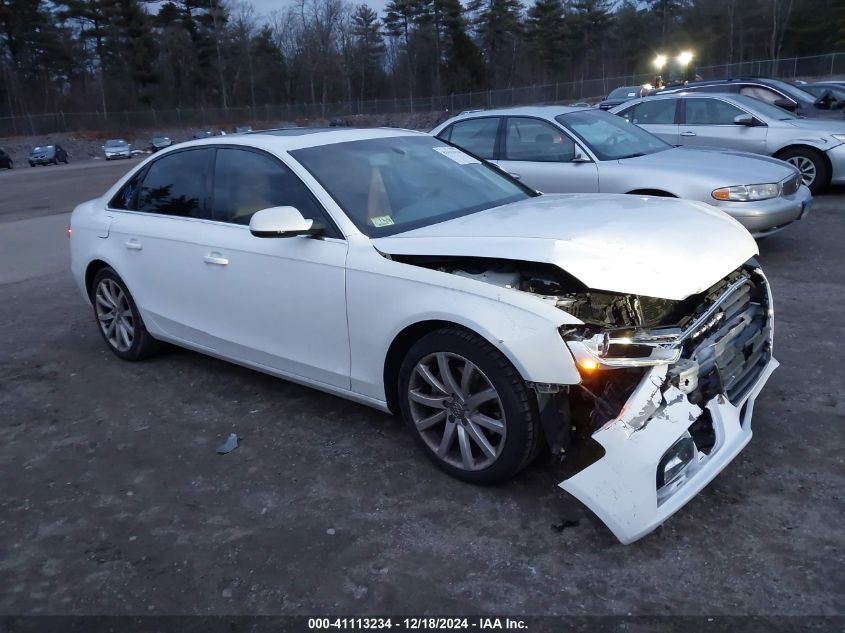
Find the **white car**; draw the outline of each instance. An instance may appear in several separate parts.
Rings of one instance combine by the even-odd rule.
[[[561,455],[570,471],[560,486],[590,507],[622,542],[629,543],[653,530],[703,488],[750,440],[753,403],[777,363],[772,356],[772,301],[766,280],[755,260],[756,242],[735,220],[705,204],[680,200],[597,194],[539,195],[498,170],[429,135],[399,130],[295,130],[256,133],[190,142],[154,154],[97,199],[78,205],[71,219],[72,271],[108,347],[121,358],[134,361],[151,355],[163,340],[402,415],[423,451],[443,470],[468,482],[487,483],[512,477],[544,449]]]

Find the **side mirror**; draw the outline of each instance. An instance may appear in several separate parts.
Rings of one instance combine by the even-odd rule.
[[[734,124],[739,125],[751,127],[756,125],[756,119],[750,114],[742,114],[736,116],[733,120]]]
[[[788,99],[782,98],[774,100],[773,105],[789,111],[794,111],[798,105],[792,101]]]
[[[580,150],[576,150],[572,159],[571,162],[576,163],[589,163],[593,161],[581,152]]]
[[[264,209],[257,212],[250,219],[249,228],[253,236],[265,238],[270,238],[318,235],[323,229],[312,220],[305,219],[295,207],[289,206],[281,206]]]

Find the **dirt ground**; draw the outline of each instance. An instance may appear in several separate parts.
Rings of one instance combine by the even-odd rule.
[[[845,371],[841,360],[845,301],[845,189],[819,197],[810,218],[761,243],[761,261],[773,285],[776,315],[775,354],[782,364],[756,403],[752,443],[715,481],[660,529],[634,545],[623,546],[581,505],[558,488],[557,466],[543,459],[514,481],[498,487],[472,487],[441,474],[418,451],[399,420],[356,404],[177,348],[144,363],[124,363],[107,351],[67,269],[66,213],[74,203],[98,194],[128,163],[92,163],[59,174],[62,166],[0,173],[0,272],[11,271],[0,283],[0,614],[220,615],[225,614],[544,614],[833,616],[845,613],[843,485],[845,481]],[[242,438],[240,448],[222,457],[215,448],[233,431]]]

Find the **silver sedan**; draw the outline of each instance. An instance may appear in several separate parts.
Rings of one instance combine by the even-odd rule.
[[[670,144],[678,144],[688,147],[712,147],[733,149],[776,157],[791,163],[801,171],[803,182],[814,194],[830,184],[845,184],[845,121],[826,119],[800,118],[778,107],[744,95],[682,93],[649,97],[628,102],[610,111],[658,136]]]
[[[809,189],[801,184],[801,176],[795,167],[778,160],[746,153],[677,148],[615,115],[595,109],[554,106],[537,106],[497,110],[466,112],[443,123],[431,133],[497,165],[529,186],[546,193],[599,192],[677,197],[705,202],[731,215],[757,237],[769,235],[804,217],[809,210],[812,198]]]

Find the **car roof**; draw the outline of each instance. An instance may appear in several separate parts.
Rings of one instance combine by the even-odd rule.
[[[530,116],[546,118],[577,111],[592,110],[590,106],[537,105],[538,106],[528,106],[492,109],[465,111],[453,118],[476,118],[486,116]]]
[[[287,129],[253,131],[249,133],[206,138],[194,140],[174,146],[181,149],[206,145],[241,145],[260,148],[270,151],[290,151],[310,147],[361,140],[407,136],[429,136],[422,132],[393,128],[291,128]]]

